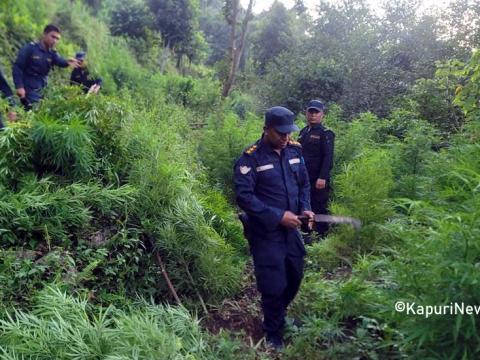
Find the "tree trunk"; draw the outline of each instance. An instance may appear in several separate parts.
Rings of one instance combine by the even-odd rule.
[[[166,46],[163,49],[160,59],[160,73],[163,74],[165,69],[166,64],[167,64],[170,53],[170,43],[168,42]]]
[[[240,60],[245,44],[245,40],[248,30],[248,24],[252,17],[252,11],[254,0],[250,0],[245,16],[242,22],[242,24],[239,43],[237,47],[236,30],[239,8],[239,0],[233,0],[233,4],[230,16],[226,17],[231,27],[230,34],[229,68],[229,72],[224,84],[222,94],[223,97],[227,97],[234,83]]]
[[[251,19],[252,9],[254,0],[250,0],[249,3],[245,17],[242,23],[242,30],[241,34],[240,41],[236,54],[236,59],[234,76],[234,78],[236,74],[236,70],[238,70],[242,54],[244,50],[246,36],[248,32],[248,28],[249,22]]]
[[[233,67],[235,54],[236,40],[236,25],[237,21],[238,13],[239,0],[232,0],[232,6],[231,13],[226,14],[226,20],[230,27],[229,46],[228,62],[229,66],[229,71],[225,80],[222,92],[222,96],[224,97],[228,96],[228,94],[232,85],[230,82],[232,73],[234,69]]]
[[[181,71],[182,60],[182,56],[184,55],[180,54],[177,54],[176,59],[176,68]]]

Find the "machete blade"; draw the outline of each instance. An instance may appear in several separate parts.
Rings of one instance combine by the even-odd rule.
[[[329,215],[321,214],[315,214],[314,217],[314,221],[316,222],[329,223],[344,224],[348,224],[352,225],[355,230],[359,230],[361,227],[361,221],[358,219],[350,217],[344,216]]]

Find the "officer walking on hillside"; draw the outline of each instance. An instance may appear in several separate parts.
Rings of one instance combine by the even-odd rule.
[[[15,121],[17,117],[17,116],[16,112],[11,109],[15,107],[15,101],[13,95],[13,93],[4,76],[1,70],[0,71],[0,91],[3,98],[6,98],[10,107],[8,110],[7,117],[10,121]],[[4,128],[4,125],[2,119],[2,112],[4,111],[0,111],[0,129]]]
[[[78,61],[74,58],[66,60],[53,49],[61,37],[59,28],[51,24],[46,26],[39,42],[33,42],[26,45],[21,49],[13,66],[13,79],[15,84],[16,92],[25,108],[29,110],[33,103],[39,102],[42,97],[42,91],[47,84],[48,74],[51,69],[55,66],[66,68],[67,66],[78,67]]]
[[[313,211],[317,214],[328,214],[328,203],[330,187],[330,172],[333,166],[334,144],[335,134],[331,130],[324,127],[322,121],[324,116],[325,106],[320,100],[312,100],[307,104],[306,115],[308,125],[300,131],[299,141],[302,146],[302,150],[310,181],[311,195],[311,206]],[[321,236],[325,236],[328,230],[328,224],[324,223],[316,223],[316,230]]]
[[[300,130],[294,123],[294,113],[283,107],[277,106],[267,109],[262,137],[254,144],[246,149],[234,166],[234,180],[237,203],[244,210],[248,217],[246,230],[254,263],[257,286],[262,298],[262,308],[264,317],[263,326],[269,344],[278,350],[283,347],[283,338],[282,334],[286,310],[298,291],[303,275],[305,248],[298,228],[301,223],[297,215],[307,216],[313,222],[313,214],[310,210],[309,195],[310,191],[307,172],[301,152],[300,144],[290,139],[291,132]]]

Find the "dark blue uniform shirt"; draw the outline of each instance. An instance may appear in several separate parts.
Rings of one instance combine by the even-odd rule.
[[[333,166],[334,150],[334,144],[335,134],[331,130],[326,128],[321,124],[315,124],[312,126],[303,128],[300,133],[299,140],[302,146],[302,151],[308,171],[311,184],[315,183],[317,179],[321,179],[330,180],[330,173]]]
[[[29,43],[22,48],[19,53],[13,67],[13,78],[16,89],[21,88],[25,88],[27,95],[27,99],[31,102],[38,101],[41,97],[41,91],[47,84],[48,72],[55,66],[64,67],[68,67],[68,62],[55,51],[44,49],[42,44],[38,43]]]
[[[8,99],[10,105],[12,106],[16,105],[13,97],[13,93],[4,76],[1,70],[0,71],[0,88],[1,96]]]
[[[1,70],[0,71],[0,89],[1,95],[3,98],[7,98],[10,106],[15,106],[15,101],[13,95],[13,93],[4,76]],[[0,109],[0,129],[4,129],[4,125],[2,119],[2,115],[3,109]]]
[[[291,143],[279,154],[273,150],[271,146],[260,140],[245,151],[235,164],[234,173],[235,192],[238,205],[248,214],[251,231],[251,250],[256,262],[273,262],[278,261],[287,255],[302,256],[306,253],[298,229],[288,229],[279,224],[286,210],[300,215],[304,210],[310,210],[310,187],[306,170],[299,143],[295,145]]]

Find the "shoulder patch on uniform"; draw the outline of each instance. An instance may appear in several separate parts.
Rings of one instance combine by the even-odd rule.
[[[244,175],[248,174],[250,172],[251,168],[247,166],[240,166],[239,169],[241,174]]]
[[[245,154],[250,155],[256,151],[258,147],[258,145],[257,144],[253,144],[244,151]]]
[[[300,143],[294,140],[289,140],[288,144],[292,146],[300,147],[301,149],[302,145]]]

